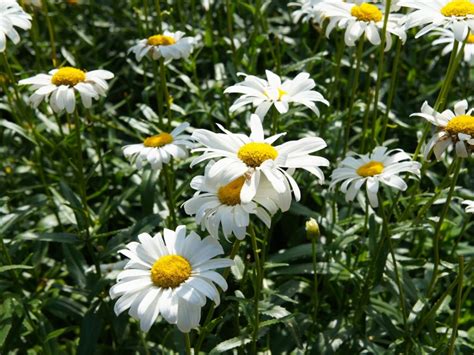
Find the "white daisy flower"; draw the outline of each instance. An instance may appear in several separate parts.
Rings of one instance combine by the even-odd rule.
[[[424,26],[416,35],[416,39],[437,28],[448,28],[452,30],[457,41],[461,42],[465,40],[470,30],[474,31],[474,4],[469,0],[400,0],[399,5],[415,10],[407,15],[406,25],[407,29],[420,26]]]
[[[82,104],[87,108],[92,107],[92,99],[98,100],[101,96],[105,97],[108,89],[108,83],[105,81],[113,78],[114,74],[105,70],[95,70],[88,72],[72,67],[64,67],[59,69],[55,69],[46,74],[39,74],[33,77],[19,81],[19,85],[31,85],[35,91],[29,99],[30,105],[36,109],[43,100],[49,101],[50,105],[54,112],[58,113],[65,109],[68,113],[72,113],[75,109],[76,105],[76,92],[80,94]]]
[[[160,170],[164,164],[168,164],[171,158],[180,159],[185,159],[188,155],[188,151],[193,145],[189,135],[183,134],[185,130],[189,127],[189,123],[182,123],[170,132],[171,133],[164,132],[145,138],[143,143],[127,145],[122,148],[124,156],[137,166],[137,170],[142,168],[147,161],[154,170]]]
[[[194,149],[204,153],[192,162],[191,166],[209,159],[222,158],[209,169],[208,175],[211,179],[219,176],[224,183],[228,183],[242,176],[246,178],[240,193],[240,199],[242,203],[249,203],[256,196],[261,180],[262,174],[267,178],[277,193],[283,194],[287,192],[290,185],[297,202],[300,198],[300,191],[298,185],[291,175],[295,168],[301,168],[315,175],[320,182],[324,181],[324,176],[319,166],[329,166],[329,161],[322,157],[309,155],[326,147],[326,143],[323,139],[316,137],[308,137],[274,146],[272,144],[285,133],[278,134],[265,139],[261,119],[253,113],[250,118],[250,126],[251,132],[250,136],[231,133],[218,124],[218,127],[225,133],[216,133],[202,129],[194,131],[192,137],[205,147]]]
[[[461,203],[464,205],[466,205],[465,211],[466,213],[470,213],[474,214],[474,200],[466,200]]]
[[[419,177],[420,173],[421,164],[413,161],[410,156],[400,149],[390,150],[388,152],[386,147],[376,147],[372,153],[364,155],[348,156],[341,162],[341,166],[333,171],[330,189],[342,181],[341,190],[345,195],[347,202],[353,201],[365,182],[367,194],[370,204],[374,207],[378,207],[378,200],[377,195],[380,183],[402,191],[407,190],[407,185],[399,175],[403,173],[412,173]]]
[[[184,203],[184,208],[187,214],[196,216],[196,223],[201,225],[202,230],[206,229],[213,237],[218,238],[220,225],[221,226],[226,240],[233,234],[237,239],[241,240],[245,238],[247,228],[250,222],[250,215],[255,214],[269,229],[271,226],[271,216],[275,214],[280,207],[284,212],[289,209],[291,202],[291,196],[289,186],[287,188],[288,193],[284,194],[277,194],[267,179],[263,175],[257,192],[252,201],[247,203],[243,203],[240,198],[241,190],[246,180],[244,176],[239,177],[229,183],[223,183],[216,178],[212,179],[208,176],[209,171],[216,162],[212,161],[206,166],[206,172],[204,176],[198,176],[193,179],[190,186],[198,192],[189,200]]]
[[[439,128],[439,130],[432,138],[426,146],[424,155],[426,159],[432,149],[438,161],[440,160],[444,151],[454,144],[457,157],[466,158],[471,154],[474,149],[474,116],[471,115],[474,109],[468,109],[468,104],[465,99],[456,103],[454,107],[454,112],[450,110],[446,110],[441,113],[437,112],[426,102],[422,105],[421,112],[412,114],[412,116],[422,117]]]
[[[163,236],[159,233],[152,238],[148,233],[138,235],[139,242],[132,242],[119,252],[130,259],[125,268],[117,277],[117,283],[110,290],[111,299],[119,298],[114,307],[114,311],[118,315],[127,309],[132,317],[140,321],[140,328],[144,331],[148,331],[156,320],[159,314],[169,323],[176,324],[179,330],[186,333],[199,326],[201,309],[206,304],[206,297],[214,301],[217,306],[220,302],[219,292],[213,283],[219,285],[224,291],[228,288],[226,281],[215,269],[228,267],[233,265],[233,261],[226,258],[213,258],[225,252],[218,241],[210,236],[202,240],[196,233],[192,232],[186,235],[186,226],[178,226],[175,231],[164,229]]]
[[[157,34],[141,40],[134,46],[129,49],[128,53],[134,52],[137,61],[141,61],[143,57],[147,55],[154,60],[158,60],[160,57],[167,61],[174,59],[188,58],[192,51],[195,41],[193,37],[183,37],[184,33],[180,31],[174,32],[164,31],[164,34]]]
[[[14,44],[18,44],[20,40],[20,36],[14,27],[18,27],[24,30],[29,30],[31,27],[31,16],[24,11],[18,3],[14,0],[2,0],[0,3],[0,54],[6,50],[6,44],[7,36]]]
[[[432,46],[445,45],[442,51],[442,55],[446,55],[452,52],[454,48],[454,44],[456,40],[453,32],[443,28],[439,28],[441,29],[436,29],[432,32],[440,37],[432,42]],[[470,65],[474,64],[474,34],[469,33],[464,46],[463,60]],[[462,49],[462,47],[458,47],[458,54]]]
[[[242,95],[230,108],[231,113],[248,104],[252,104],[257,107],[256,113],[262,120],[273,104],[279,113],[286,113],[289,109],[289,103],[301,104],[312,110],[315,114],[319,116],[319,111],[314,102],[320,102],[329,106],[329,102],[319,92],[312,90],[316,85],[314,81],[308,73],[300,73],[293,79],[287,79],[282,83],[279,76],[266,69],[266,74],[267,80],[261,79],[253,75],[239,74],[245,76],[244,81],[236,84],[227,88],[223,93],[237,93]]]
[[[297,7],[297,9],[293,11],[291,15],[294,22],[299,22],[302,18],[303,22],[308,22],[321,23],[323,18],[322,19],[320,8],[316,6],[325,0],[299,0],[296,2],[292,2],[288,3],[288,6],[293,7]]]
[[[359,4],[339,1],[324,1],[319,6],[325,17],[329,19],[329,23],[326,29],[326,36],[328,37],[334,28],[345,29],[345,43],[349,46],[355,46],[355,43],[364,35],[369,42],[374,45],[381,45],[381,35],[384,23],[384,6],[365,2]],[[404,17],[402,14],[390,13],[388,19],[386,31],[386,43],[385,50],[389,50],[392,45],[392,35],[397,36],[404,44],[406,40],[406,33],[404,28],[401,23]]]

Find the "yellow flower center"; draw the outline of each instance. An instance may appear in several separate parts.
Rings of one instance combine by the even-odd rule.
[[[70,86],[74,86],[81,82],[84,82],[86,79],[86,75],[84,71],[71,67],[62,67],[52,76],[51,83],[57,86],[63,85]]]
[[[278,156],[277,150],[268,143],[262,143],[252,142],[242,146],[239,150],[237,155],[239,159],[243,161],[247,166],[255,168],[261,165],[265,161],[270,159],[273,160]]]
[[[278,95],[278,96],[277,100],[280,101],[281,101],[281,100],[283,96],[289,94],[286,91],[280,88],[277,89]],[[267,90],[265,90],[264,93],[264,95],[268,97],[270,99],[272,99],[269,94]]]
[[[474,15],[474,5],[471,1],[467,0],[452,0],[444,6],[441,10],[441,14],[447,17],[464,17],[468,15]]]
[[[356,170],[357,174],[363,177],[369,177],[381,174],[383,172],[384,168],[384,167],[383,163],[375,161],[371,161],[368,163],[363,165]]]
[[[469,44],[474,44],[474,34],[472,34],[470,33],[467,38],[466,41]]]
[[[153,147],[157,148],[172,143],[174,139],[172,135],[168,133],[163,132],[163,133],[146,138],[143,143],[145,147]]]
[[[474,136],[474,116],[466,115],[462,115],[452,118],[448,123],[446,127],[446,131],[451,134],[454,135],[461,133],[469,135]]]
[[[159,35],[154,35],[149,37],[147,41],[148,45],[157,46],[167,46],[172,45],[176,43],[175,39],[169,36],[158,34]]]
[[[362,5],[356,5],[352,7],[351,11],[351,15],[355,17],[360,21],[370,22],[372,21],[377,22],[381,21],[383,17],[383,13],[380,11],[378,7],[372,4],[364,3],[360,4]]]
[[[192,270],[192,268],[188,260],[181,256],[177,255],[167,255],[159,258],[153,265],[151,269],[151,281],[157,286],[163,288],[176,288],[190,277]]]
[[[237,205],[241,202],[240,198],[240,194],[242,187],[245,182],[245,177],[239,177],[228,184],[219,188],[218,191],[218,195],[219,201],[223,204],[231,206]]]

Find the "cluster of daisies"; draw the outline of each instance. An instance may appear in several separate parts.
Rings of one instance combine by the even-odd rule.
[[[182,207],[209,236],[203,239],[194,232],[187,233],[185,226],[178,226],[175,231],[167,229],[153,237],[146,233],[120,251],[129,260],[110,291],[110,296],[117,299],[114,311],[119,314],[128,309],[131,316],[139,320],[141,329],[148,331],[159,315],[185,333],[199,326],[202,307],[208,298],[218,305],[220,298],[220,289],[227,290],[226,279],[214,270],[231,266],[233,262],[227,258],[215,258],[224,253],[219,237],[244,239],[253,216],[270,228],[274,213],[288,211],[293,200],[299,201],[302,193],[294,176],[297,169],[313,175],[318,182],[324,183],[323,169],[330,166],[328,159],[315,154],[326,147],[326,141],[309,133],[296,140],[285,140],[285,132],[266,132],[265,125],[269,111],[277,115],[287,113],[290,105],[300,105],[319,116],[319,104],[329,106],[329,102],[315,89],[316,83],[304,72],[285,80],[271,71],[266,71],[266,78],[243,74],[243,80],[226,89],[224,93],[241,95],[229,109],[232,114],[244,113],[252,106],[247,132],[233,132],[218,124],[219,133],[204,129],[191,129],[186,121],[170,131],[162,131],[143,139],[142,143],[126,145],[122,152],[137,168],[159,170],[173,160],[184,159],[191,153],[196,154],[191,167],[205,162],[204,175],[194,177],[190,185],[196,192]],[[385,42],[388,50],[394,34],[404,43],[407,28],[426,25],[418,35],[438,30],[454,41],[468,41],[474,15],[474,4],[466,0],[435,0],[429,3],[414,0],[394,1],[390,11],[397,11],[400,6],[410,7],[416,10],[408,15],[390,13],[386,18],[383,4],[334,0],[299,1],[300,8],[295,11],[294,17],[323,24],[328,20],[326,30],[328,37],[335,28],[345,29],[345,43],[351,47],[364,35],[374,46]],[[331,189],[338,185],[348,201],[366,197],[373,208],[380,204],[379,187],[383,185],[402,191],[407,189],[406,176],[420,176],[420,165],[401,149],[389,150],[385,147],[376,147],[372,152],[364,155],[350,153],[332,173]],[[90,108],[94,101],[106,95],[113,73],[102,69],[89,71],[71,67],[63,67],[19,81],[20,85],[30,85],[34,91],[28,102],[36,109],[45,101],[55,113],[75,113],[78,96],[85,108]],[[439,113],[425,103],[420,113],[415,114],[438,126],[439,131],[426,146],[426,157],[432,150],[438,159],[446,149],[453,146],[458,156],[465,157],[471,154],[474,146],[474,119],[464,100],[455,105],[454,112],[449,110]],[[195,39],[178,32],[166,31],[141,40],[129,50],[139,61],[146,58],[168,62],[189,57],[196,43]],[[0,4],[0,51],[5,51],[6,36],[16,43],[20,40],[15,28],[31,28],[31,19],[14,0],[3,0]],[[474,202],[466,200],[467,212],[474,212]],[[380,34],[386,24],[387,34],[383,41]],[[359,193],[364,186],[366,193]]]
[[[294,22],[300,21],[311,22],[316,25],[325,26],[328,38],[335,28],[345,30],[344,41],[347,46],[353,46],[361,39],[367,40],[373,45],[379,45],[384,42],[386,51],[391,48],[394,35],[403,43],[407,40],[406,31],[415,27],[422,26],[421,30],[416,34],[416,38],[429,33],[439,37],[431,43],[435,46],[446,45],[441,54],[450,53],[454,48],[455,41],[464,42],[464,60],[474,65],[474,37],[471,33],[474,29],[474,4],[469,0],[392,0],[390,8],[386,8],[387,1],[368,1],[354,0],[350,1],[336,0],[299,0],[288,5],[296,8],[292,14]],[[398,12],[402,7],[409,10],[408,14]],[[384,27],[386,28],[384,41],[382,41],[382,35]]]

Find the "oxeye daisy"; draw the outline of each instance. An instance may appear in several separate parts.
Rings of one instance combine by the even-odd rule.
[[[289,209],[291,201],[291,195],[287,186],[288,194],[277,194],[267,179],[263,175],[257,192],[252,201],[243,204],[240,198],[241,190],[246,180],[244,176],[239,177],[229,183],[223,183],[216,178],[212,179],[208,177],[208,172],[216,162],[212,161],[206,166],[206,172],[204,176],[198,176],[193,179],[190,186],[198,192],[189,200],[184,203],[184,208],[187,214],[196,216],[196,223],[200,225],[203,230],[206,229],[213,237],[218,238],[219,234],[219,229],[222,225],[222,230],[226,240],[233,234],[236,238],[241,240],[245,238],[247,228],[250,222],[250,215],[254,214],[270,228],[271,224],[271,216],[277,212],[280,207],[284,211]]]
[[[20,80],[19,85],[30,85],[35,92],[29,99],[30,105],[36,109],[43,100],[49,101],[50,105],[54,112],[60,112],[65,109],[68,113],[72,113],[76,106],[76,92],[79,93],[83,105],[87,108],[92,107],[92,99],[98,100],[100,96],[106,96],[108,85],[107,81],[113,78],[114,74],[105,70],[95,70],[88,72],[72,67],[61,67],[63,68],[51,70],[48,74],[39,74],[31,78]]]
[[[412,173],[419,177],[420,173],[421,164],[417,162],[412,161],[411,157],[402,150],[398,149],[388,151],[386,147],[376,147],[371,154],[348,156],[342,161],[340,167],[334,170],[332,174],[331,188],[342,181],[341,190],[345,195],[347,202],[353,201],[365,182],[367,194],[370,204],[374,207],[378,207],[378,199],[377,194],[381,183],[401,191],[405,191],[407,187],[406,183],[399,175],[403,173]]]
[[[279,113],[287,113],[290,103],[301,104],[312,110],[315,114],[319,116],[319,110],[314,102],[321,102],[329,107],[329,102],[319,92],[312,90],[316,85],[314,81],[308,73],[300,73],[293,79],[287,79],[282,84],[281,77],[268,70],[266,70],[267,81],[252,75],[239,74],[245,76],[244,81],[236,84],[227,88],[223,93],[237,93],[243,95],[234,102],[230,109],[231,113],[246,105],[251,104],[257,108],[255,112],[262,120],[273,104]]]
[[[420,37],[437,28],[448,28],[453,31],[455,39],[460,42],[465,40],[470,30],[474,31],[474,3],[469,0],[400,0],[399,5],[415,10],[407,15],[406,28],[411,28],[421,26],[425,26],[416,34],[416,38]]]
[[[161,34],[156,34],[141,40],[134,46],[128,50],[129,53],[134,52],[137,61],[141,61],[143,57],[148,56],[154,60],[158,60],[160,57],[167,61],[174,59],[188,58],[193,49],[195,39],[192,37],[183,37],[184,33],[180,31],[174,32],[165,31]]]
[[[474,200],[466,200],[461,203],[464,205],[466,205],[465,211],[466,213],[470,213],[474,214]]]
[[[440,113],[436,111],[426,102],[422,105],[421,113],[415,113],[411,115],[421,117],[438,127],[439,131],[435,134],[426,146],[424,156],[426,158],[432,149],[438,161],[440,160],[444,151],[454,144],[457,157],[466,158],[472,153],[474,146],[474,116],[471,115],[474,109],[468,109],[468,104],[465,99],[456,103],[454,107],[454,112],[450,110],[446,110]]]
[[[454,44],[456,40],[453,32],[449,30],[441,28],[432,32],[440,37],[432,42],[432,46],[445,45],[441,53],[444,55],[448,54],[452,52],[454,48]],[[467,63],[474,64],[474,34],[470,33],[466,39],[466,42],[464,46],[463,60]],[[458,53],[463,48],[458,48]]]
[[[24,11],[18,3],[14,0],[2,0],[0,3],[0,53],[5,51],[6,47],[7,36],[14,44],[18,44],[21,38],[15,28],[16,27],[20,28],[24,30],[29,30],[31,27],[31,16]]]
[[[338,1],[325,1],[318,6],[323,12],[325,17],[329,19],[329,23],[326,30],[326,36],[328,37],[335,27],[345,30],[345,43],[349,46],[354,46],[356,42],[364,35],[369,42],[374,45],[381,45],[381,35],[384,23],[384,11],[386,11],[383,5],[373,4],[368,2],[354,3]],[[406,33],[401,23],[404,16],[403,14],[390,13],[388,18],[385,43],[386,43],[385,50],[390,50],[392,43],[392,35],[396,36],[404,43],[406,40]]]
[[[292,18],[294,22],[298,22],[301,18],[305,22],[321,23],[321,12],[317,5],[324,1],[322,0],[299,0],[296,2],[291,2],[287,4],[291,7],[296,7],[297,9],[292,12]]]
[[[261,181],[262,173],[269,181],[277,193],[287,193],[290,185],[296,200],[300,200],[300,191],[298,185],[291,175],[295,168],[301,168],[313,174],[322,182],[325,178],[319,166],[329,166],[329,161],[322,157],[309,155],[326,147],[326,143],[323,139],[316,137],[308,137],[274,146],[272,144],[285,133],[278,134],[265,139],[261,119],[253,113],[250,118],[250,126],[251,132],[250,136],[231,133],[218,124],[218,127],[225,133],[216,133],[202,129],[194,131],[193,138],[204,147],[195,149],[194,151],[203,152],[201,156],[197,158],[192,162],[191,166],[209,159],[221,158],[209,170],[208,175],[211,179],[219,176],[226,184],[242,176],[246,178],[240,192],[240,200],[244,203],[250,202],[256,195]]]
[[[179,330],[186,333],[198,326],[200,321],[201,309],[206,304],[206,297],[214,301],[217,306],[220,301],[219,293],[214,283],[225,291],[227,287],[226,281],[215,269],[224,268],[233,265],[233,261],[226,258],[214,258],[224,252],[218,241],[210,236],[202,240],[196,233],[192,232],[186,235],[186,226],[178,226],[175,231],[164,229],[163,234],[159,233],[152,237],[146,233],[138,235],[139,242],[131,242],[120,253],[130,259],[117,278],[117,283],[110,290],[111,299],[119,298],[115,304],[114,310],[117,315],[128,309],[131,316],[140,321],[140,328],[144,331],[148,331],[156,320],[159,314],[169,323],[176,324]]]
[[[152,169],[159,170],[162,168],[163,164],[168,164],[171,158],[180,159],[185,159],[188,155],[188,151],[193,145],[189,135],[184,134],[184,131],[189,127],[189,123],[182,123],[170,132],[171,133],[164,132],[145,138],[142,143],[123,146],[123,153],[125,157],[135,164],[138,169],[141,169],[147,161],[151,165]]]

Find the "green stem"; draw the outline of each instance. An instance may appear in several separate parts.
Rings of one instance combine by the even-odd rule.
[[[380,213],[382,217],[383,221],[383,233],[385,234],[385,238],[388,240],[390,253],[394,267],[395,278],[398,290],[400,304],[402,311],[403,320],[405,332],[407,329],[407,314],[406,303],[405,299],[404,292],[400,279],[400,274],[398,270],[398,266],[393,246],[390,234],[389,223],[389,217],[385,212],[383,200],[379,192],[378,196],[380,208]]]
[[[56,48],[55,41],[55,34],[53,25],[51,21],[49,12],[48,7],[48,2],[47,0],[43,0],[42,3],[43,7],[43,11],[45,15],[49,35],[51,50],[51,56],[53,67],[57,67],[58,63],[57,62]]]
[[[460,255],[459,259],[458,286],[457,290],[456,305],[452,329],[452,333],[451,337],[449,350],[448,354],[453,355],[455,350],[455,344],[461,309],[462,301],[463,278],[464,274],[464,257]]]
[[[251,242],[256,266],[255,269],[255,283],[254,287],[255,291],[254,296],[254,323],[252,337],[252,354],[257,354],[257,345],[259,326],[260,319],[259,314],[259,302],[261,290],[261,284],[262,266],[260,261],[260,257],[258,251],[257,240],[255,230],[252,223],[249,228],[251,238]]]
[[[356,67],[352,83],[350,102],[348,112],[347,122],[345,124],[345,135],[343,155],[347,152],[349,142],[349,138],[351,130],[353,111],[355,100],[356,95],[356,91],[358,87],[363,50],[364,42],[363,36],[359,41],[356,52]]]
[[[402,41],[397,38],[397,45],[396,52],[391,74],[390,87],[389,93],[387,101],[386,109],[382,125],[381,142],[383,143],[385,140],[387,129],[389,118],[390,111],[392,107],[393,101],[397,87],[397,85],[399,70],[398,71],[401,55]]]
[[[317,314],[319,306],[318,284],[317,267],[316,243],[316,237],[313,236],[311,242],[312,240],[312,259],[313,267],[314,279],[313,290],[314,310],[313,319],[315,330],[317,326]]]
[[[74,119],[76,142],[76,147],[78,155],[78,166],[79,190],[83,207],[84,219],[86,224],[85,227],[85,243],[89,253],[94,263],[97,275],[100,277],[101,275],[100,264],[96,257],[95,253],[92,247],[91,241],[91,237],[89,229],[90,225],[90,216],[89,209],[87,201],[86,184],[84,173],[84,164],[82,152],[81,123],[77,109],[76,109],[74,113]]]
[[[385,11],[383,27],[381,33],[381,39],[379,57],[376,86],[374,95],[373,118],[372,122],[371,139],[371,148],[375,146],[377,120],[378,114],[378,106],[379,94],[382,82],[384,68],[385,48],[386,38],[388,19],[390,14],[391,0],[387,0],[385,6]]]
[[[447,199],[444,205],[436,227],[435,232],[433,239],[434,260],[434,264],[432,276],[430,282],[428,289],[428,298],[430,297],[434,289],[437,280],[437,276],[440,262],[439,245],[441,228],[449,210],[451,201],[453,196],[456,185],[461,168],[462,162],[460,158],[455,158],[452,164],[455,164],[454,169],[454,175],[451,184]]]
[[[168,165],[164,164],[163,163],[163,167],[162,172],[163,172],[166,186],[166,190],[168,206],[169,211],[171,219],[170,229],[175,229],[177,225],[177,221],[175,201],[173,194],[174,186],[174,178],[171,176],[175,174],[174,173],[173,171],[169,171]]]
[[[192,353],[191,349],[191,345],[189,333],[184,333],[185,343],[186,351],[186,355],[191,355]]]

